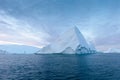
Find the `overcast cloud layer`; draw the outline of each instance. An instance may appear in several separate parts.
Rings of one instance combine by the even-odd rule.
[[[109,48],[120,48],[120,0],[0,0],[0,44],[11,44],[28,45],[40,47],[42,47],[48,44],[60,34],[66,30],[67,29],[71,27],[77,26],[88,41],[92,41],[95,45],[98,50],[102,50],[103,51],[108,49]]]

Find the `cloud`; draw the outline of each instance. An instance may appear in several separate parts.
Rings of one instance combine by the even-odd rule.
[[[3,44],[14,44],[12,43],[19,44],[30,45],[35,46],[42,47],[50,43],[46,40],[51,37],[50,36],[50,35],[45,32],[41,30],[38,30],[32,26],[26,21],[24,20],[18,19],[10,15],[3,11],[0,11],[0,43],[1,45],[3,41]]]
[[[119,17],[120,11],[120,4],[119,6],[120,1],[116,0],[89,0],[50,0],[52,1],[46,0],[34,0],[36,1],[30,0],[18,0],[20,1],[14,0],[1,0],[0,3],[0,13],[0,41],[5,41],[0,43],[5,43],[6,40],[6,43],[11,42],[8,44],[16,43],[39,46],[41,47],[50,43],[48,42],[51,41],[67,29],[76,25],[80,30],[88,41],[92,41],[96,46],[98,49],[103,50],[111,47],[120,48],[119,39],[120,29],[120,25],[119,20],[120,22],[120,15]]]

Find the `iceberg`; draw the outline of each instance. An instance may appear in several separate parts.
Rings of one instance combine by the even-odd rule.
[[[108,50],[103,53],[120,53],[120,49],[116,48],[109,48]]]
[[[7,44],[6,45],[0,45],[0,50],[3,50],[3,51],[0,51],[1,53],[3,52],[8,54],[33,54],[35,51],[39,50],[41,48],[33,47],[33,46],[28,46],[28,45],[17,45],[17,44],[9,44],[7,45]],[[5,52],[6,50],[7,52]],[[4,50],[5,50],[5,51]]]
[[[54,53],[59,53],[72,54],[76,54],[91,53],[95,53],[96,49],[95,51],[95,47],[93,50],[93,47],[87,43],[87,42],[84,37],[81,33],[77,27],[72,27],[74,28],[71,28],[65,32],[55,40],[55,41],[48,45],[42,48],[42,49],[38,52],[43,54]]]

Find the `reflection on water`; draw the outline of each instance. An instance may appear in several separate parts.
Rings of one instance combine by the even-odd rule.
[[[119,80],[120,78],[120,54],[94,54],[90,55],[0,55],[0,80]]]

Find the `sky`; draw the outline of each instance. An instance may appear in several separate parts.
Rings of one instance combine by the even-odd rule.
[[[95,46],[97,50],[104,51],[110,48],[120,48],[120,0],[0,0],[0,44],[4,45],[8,44],[27,45],[33,46],[41,48],[47,45],[60,35],[63,32],[68,29],[72,27],[77,26],[88,42],[92,42]]]

